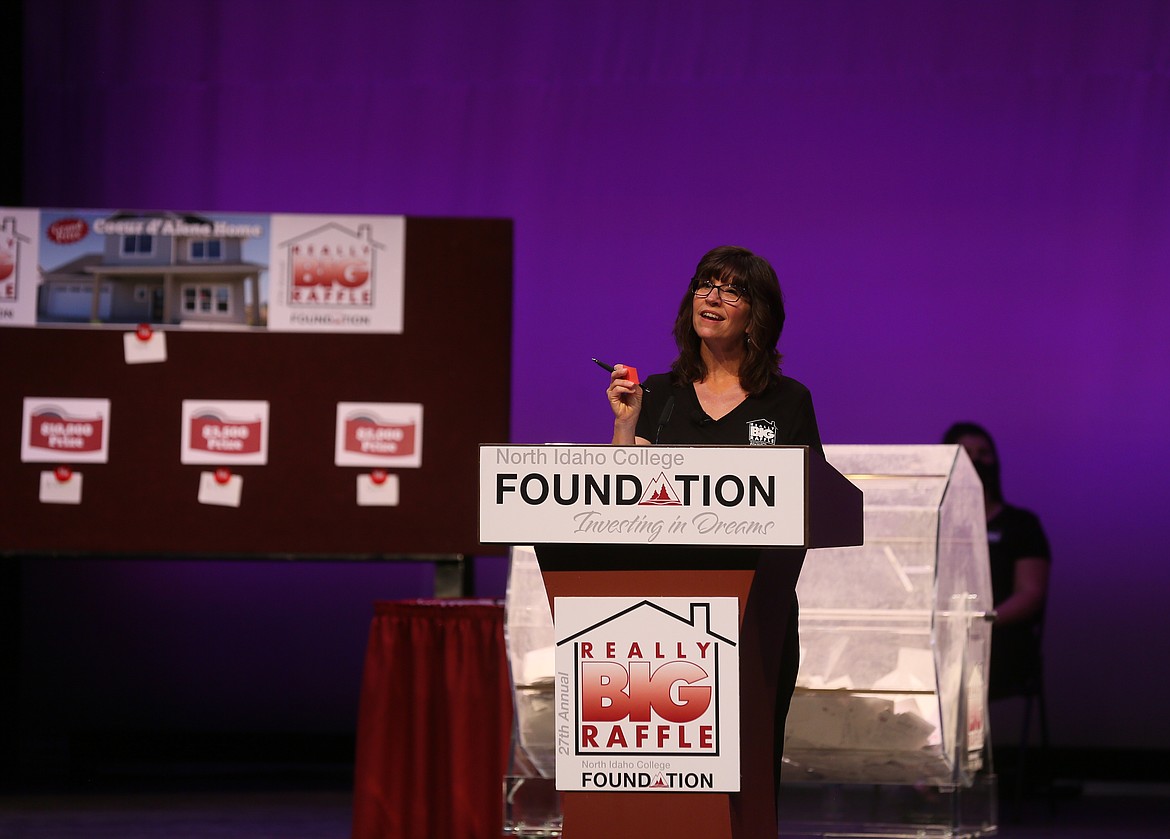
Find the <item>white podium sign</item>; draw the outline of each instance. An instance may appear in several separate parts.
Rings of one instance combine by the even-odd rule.
[[[482,445],[480,451],[480,540],[485,543],[518,544],[644,544],[759,547],[799,546],[808,541],[806,506],[808,458],[807,447],[621,446],[514,446]]]
[[[740,791],[739,605],[735,597],[683,598],[557,597],[556,602],[556,786],[559,791],[732,792]]]

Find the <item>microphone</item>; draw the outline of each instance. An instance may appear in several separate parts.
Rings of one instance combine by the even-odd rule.
[[[656,429],[654,443],[657,444],[663,427],[668,423],[672,414],[675,399],[673,395],[670,395],[659,418]]]
[[[701,409],[696,409],[691,412],[690,418],[692,423],[701,427],[714,421]]]

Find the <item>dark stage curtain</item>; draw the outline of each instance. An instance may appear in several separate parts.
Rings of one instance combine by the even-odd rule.
[[[503,828],[502,784],[510,745],[512,705],[503,631],[503,606],[492,601],[377,602],[369,636],[359,713],[355,775],[353,839],[499,839]]]

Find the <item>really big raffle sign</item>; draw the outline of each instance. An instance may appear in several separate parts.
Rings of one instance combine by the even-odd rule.
[[[557,597],[556,602],[556,787],[564,791],[729,792],[740,790],[739,713],[738,603],[736,598],[665,598]]]

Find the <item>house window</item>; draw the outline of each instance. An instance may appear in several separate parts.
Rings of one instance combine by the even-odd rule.
[[[131,256],[148,256],[153,254],[154,250],[153,239],[154,237],[148,234],[131,234],[122,236],[121,249],[122,255]]]
[[[230,316],[232,312],[230,286],[223,284],[189,284],[183,286],[181,294],[183,312],[189,314],[213,315]]]
[[[223,259],[223,240],[219,239],[207,239],[203,240],[191,240],[189,252],[191,261],[219,261]]]

